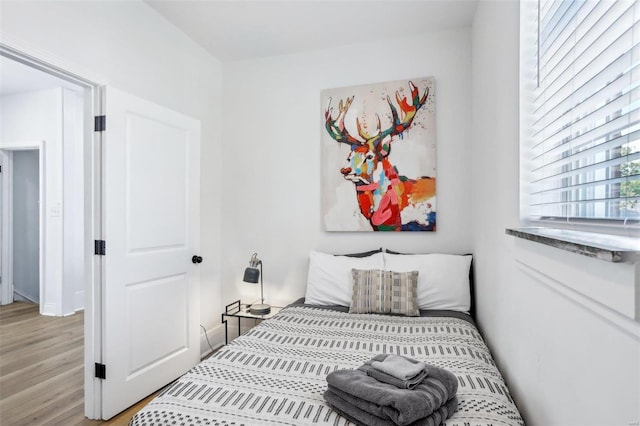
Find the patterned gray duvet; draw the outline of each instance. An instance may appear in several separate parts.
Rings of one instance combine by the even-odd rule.
[[[328,373],[337,369],[356,368],[378,353],[392,353],[407,356],[447,369],[457,376],[459,383],[458,391],[459,409],[445,424],[449,426],[497,425],[523,425],[523,421],[482,338],[474,325],[466,320],[450,316],[404,317],[370,314],[354,314],[293,304],[273,318],[263,322],[229,344],[188,372],[133,417],[129,425],[315,425],[319,424],[352,425],[329,408],[322,396],[327,387],[325,378]]]

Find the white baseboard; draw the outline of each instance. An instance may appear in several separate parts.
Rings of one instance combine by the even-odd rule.
[[[33,303],[38,304],[38,301],[37,301],[32,298],[25,295],[19,291],[14,288],[14,298],[13,296],[14,301],[20,301]]]
[[[42,315],[51,316],[60,316],[58,312],[58,307],[56,304],[50,303],[45,303],[44,306],[41,303],[41,313]]]

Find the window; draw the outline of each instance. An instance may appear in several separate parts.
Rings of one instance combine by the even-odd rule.
[[[522,14],[522,48],[521,120],[524,203],[525,216],[534,221],[578,223],[587,227],[594,225],[638,231],[640,222],[640,2],[628,0],[612,1],[590,1],[540,0],[536,2],[522,2],[523,8],[531,8]]]

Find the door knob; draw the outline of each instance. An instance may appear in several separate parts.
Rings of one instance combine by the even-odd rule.
[[[197,264],[202,263],[203,259],[201,256],[194,255],[192,258],[192,263]]]

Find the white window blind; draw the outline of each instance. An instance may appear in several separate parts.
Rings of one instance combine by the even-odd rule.
[[[528,98],[532,102],[524,146],[527,151],[528,216],[536,219],[604,221],[615,223],[636,222],[640,217],[640,1],[592,1],[540,0],[538,4],[537,47],[534,58],[526,63],[536,66],[534,70],[523,70],[523,75],[536,76]]]

